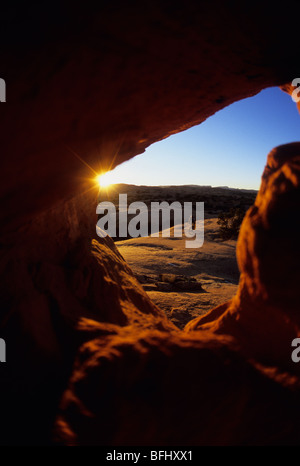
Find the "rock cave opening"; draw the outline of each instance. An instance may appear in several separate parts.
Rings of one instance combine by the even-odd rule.
[[[221,173],[218,181],[202,179],[203,166],[197,166],[198,154],[191,164],[196,179],[182,179],[191,148],[184,144],[177,160],[164,154],[145,172],[158,184],[215,184],[224,191],[234,183],[252,170],[239,163],[245,158],[257,167],[258,146],[265,144],[259,186],[246,186],[259,191],[242,224],[236,249],[240,275],[234,298],[215,306],[206,293],[198,293],[208,312],[197,316],[180,312],[178,287],[199,287],[197,280],[179,280],[176,265],[191,271],[189,260],[181,253],[174,260],[174,252],[181,239],[170,239],[162,246],[158,238],[128,238],[122,246],[108,237],[96,236],[95,189],[92,193],[89,166],[113,167],[134,158],[145,160],[157,141],[166,144],[169,136],[206,127],[210,116],[237,101],[256,96],[262,90],[281,85],[291,94],[291,85],[300,70],[294,54],[299,32],[298,3],[292,1],[287,9],[278,3],[260,2],[259,8],[250,2],[180,2],[155,0],[126,2],[118,0],[88,5],[61,1],[58,7],[25,3],[21,6],[7,2],[1,6],[1,78],[5,83],[5,99],[0,102],[1,230],[0,339],[5,342],[5,356],[0,364],[1,417],[0,445],[101,446],[117,449],[122,446],[181,446],[300,445],[300,368],[292,346],[300,335],[299,302],[299,266],[300,144],[293,135],[271,144],[250,127],[246,131],[252,138],[229,163],[231,155],[224,152],[225,135],[234,132],[230,119],[209,137],[223,149],[223,157],[216,162],[211,151],[202,157],[202,164],[212,164],[211,174]],[[152,253],[160,254],[163,270],[157,270],[161,291],[153,289],[155,282],[142,283],[125,260],[125,247],[140,254],[141,274],[147,276],[156,264]],[[148,297],[152,293],[177,294],[168,315]],[[199,262],[213,265],[211,250],[201,259],[191,248],[196,273]],[[275,110],[264,118],[263,108],[257,118],[262,129],[279,114]],[[271,131],[276,139],[284,125],[292,128],[283,107],[281,123]],[[160,175],[171,174],[173,167],[180,179],[160,180]],[[148,185],[134,169],[135,179],[126,183]],[[225,182],[224,177],[239,166],[245,167]],[[232,239],[225,240],[228,255],[233,254]],[[211,247],[218,246],[211,224]],[[243,131],[236,130],[233,151]],[[217,278],[218,266],[205,279]],[[270,98],[266,108],[274,108],[276,99]]]
[[[257,195],[263,170],[266,164],[266,153],[274,147],[289,142],[297,141],[299,132],[299,115],[294,101],[278,87],[265,89],[255,96],[234,103],[218,112],[201,125],[169,137],[147,148],[146,152],[116,167],[99,178],[99,193],[97,202],[103,205],[102,215],[97,215],[102,227],[108,229],[108,218],[104,203],[112,203],[116,219],[111,234],[119,251],[152,301],[165,312],[169,319],[181,329],[192,319],[206,314],[208,310],[232,299],[237,292],[240,276],[236,255],[237,240],[241,224],[248,209],[253,206]],[[182,208],[187,201],[192,205],[193,229],[196,221],[196,203],[204,202],[204,240],[199,247],[188,249],[183,222],[184,217]],[[160,206],[159,225],[153,229],[153,211],[155,204]],[[132,222],[138,227],[136,233],[130,234],[128,227]],[[129,209],[131,214],[120,220],[119,213]],[[185,165],[178,164],[184,151]],[[236,154],[244,156],[238,163]],[[174,233],[175,225],[179,226],[178,234]],[[209,163],[203,164],[203,158],[209,159]],[[162,226],[164,214],[166,223]],[[144,221],[145,228],[140,228]],[[179,217],[175,218],[179,210]]]

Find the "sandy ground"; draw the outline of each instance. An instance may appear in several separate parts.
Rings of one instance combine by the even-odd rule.
[[[204,314],[216,306],[232,298],[237,289],[239,274],[236,259],[236,240],[220,241],[217,235],[218,228],[217,218],[212,215],[205,220],[204,245],[200,248],[190,249],[185,247],[186,238],[170,238],[158,237],[134,238],[116,242],[118,249],[148,293],[153,302],[166,312],[173,322],[181,328],[191,319]]]

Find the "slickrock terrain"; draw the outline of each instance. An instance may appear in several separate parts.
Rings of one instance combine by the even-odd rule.
[[[122,328],[114,327],[104,338],[102,325],[94,324],[91,340],[82,346],[69,387],[63,398],[61,416],[57,422],[62,441],[68,444],[144,444],[225,445],[254,445],[299,444],[298,418],[300,411],[300,370],[291,358],[291,342],[299,333],[297,277],[294,282],[286,282],[287,267],[296,268],[300,223],[295,217],[295,204],[299,203],[300,173],[300,143],[277,148],[270,153],[256,202],[246,215],[238,241],[238,258],[241,275],[238,291],[231,301],[216,307],[207,314],[188,323],[183,331],[141,331],[136,325]],[[286,222],[293,222],[294,234],[282,243],[282,248],[274,258],[274,249],[286,232]],[[265,272],[275,261],[281,268],[274,271],[274,283]],[[290,200],[291,210],[285,208],[286,200]],[[107,386],[101,382],[109,378],[110,382]],[[286,286],[290,292],[286,296]]]
[[[166,312],[171,321],[181,328],[191,319],[205,313],[210,309],[231,299],[236,294],[239,278],[239,272],[236,260],[236,240],[221,241],[218,237],[218,228],[217,219],[212,217],[205,220],[205,240],[202,248],[190,249],[185,248],[186,236],[169,238],[161,237],[134,238],[116,243],[118,249],[153,302]]]
[[[299,335],[299,170],[300,142],[274,149],[268,160],[257,199],[245,218],[236,249],[241,275],[237,293],[231,301],[220,305],[180,329],[151,300],[111,240],[96,237],[97,192],[94,181],[96,174],[142,153],[150,144],[200,123],[234,101],[254,95],[268,86],[282,86],[290,92],[289,84],[299,73],[296,49],[299,27],[298,2],[290,2],[287,8],[270,1],[256,4],[225,2],[122,1],[118,0],[90,7],[86,4],[62,1],[58,7],[46,8],[44,4],[1,5],[1,77],[7,85],[7,101],[0,104],[1,230],[0,338],[6,341],[7,361],[0,364],[0,393],[2,404],[0,430],[0,444],[7,445],[300,445],[299,365],[291,361],[291,340]]]
[[[237,337],[241,342],[241,346],[246,353],[268,364],[278,365],[281,369],[298,373],[298,366],[292,362],[290,355],[292,349],[286,344],[299,334],[299,299],[298,292],[299,274],[298,270],[300,222],[297,212],[300,200],[300,142],[278,147],[269,154],[266,167],[263,174],[261,187],[254,205],[249,209],[242,225],[237,248],[237,257],[241,273],[239,289],[231,303],[217,308],[203,318],[196,319],[186,326],[189,331],[201,328],[210,329],[217,333],[228,333]]]

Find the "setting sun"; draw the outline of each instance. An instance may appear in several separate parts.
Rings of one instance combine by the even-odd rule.
[[[96,179],[100,187],[107,187],[112,184],[113,184],[112,177],[112,172],[108,172],[101,174],[96,177]]]

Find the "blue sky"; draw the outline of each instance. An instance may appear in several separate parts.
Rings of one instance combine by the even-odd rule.
[[[253,97],[248,98],[235,103],[218,112],[200,125],[170,137],[149,147],[144,154],[139,155],[119,166],[112,173],[112,182],[142,185],[179,185],[190,184],[233,187],[248,189],[258,189],[262,172],[265,166],[267,154],[275,146],[300,140],[300,117],[296,105],[290,96],[277,88],[268,88]]]

